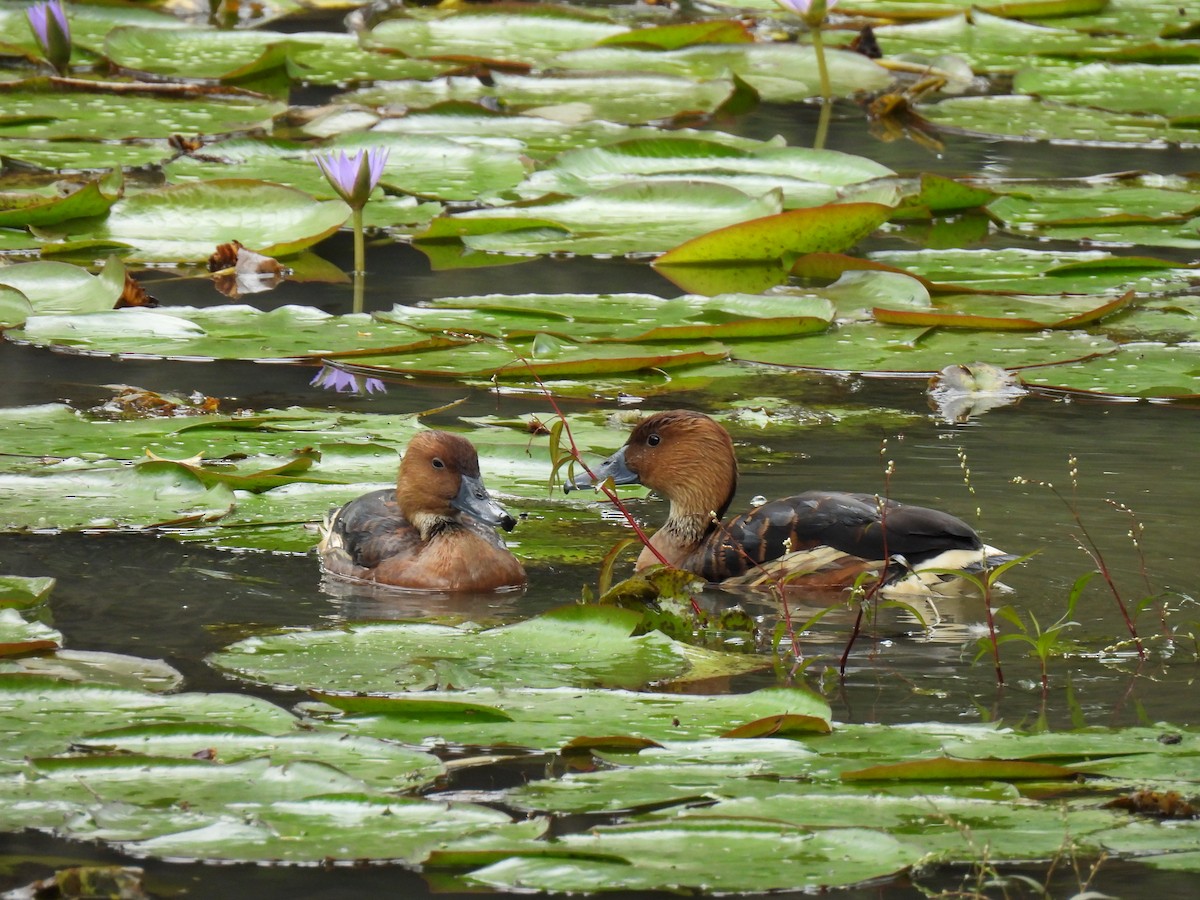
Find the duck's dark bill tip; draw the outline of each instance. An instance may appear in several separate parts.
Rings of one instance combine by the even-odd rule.
[[[517,524],[517,519],[510,514],[506,513],[501,518],[499,524],[507,533],[513,531]]]

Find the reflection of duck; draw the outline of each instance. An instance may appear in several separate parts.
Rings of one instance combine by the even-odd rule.
[[[863,573],[877,572],[889,560],[888,581],[895,581],[914,570],[934,568],[964,570],[979,569],[1012,558],[984,544],[969,525],[948,513],[882,499],[870,494],[811,491],[770,502],[718,526],[733,497],[737,483],[737,466],[732,441],[724,428],[705,415],[683,409],[654,414],[637,425],[624,446],[593,470],[597,481],[611,477],[616,484],[641,483],[665,496],[671,502],[667,522],[651,537],[651,543],[670,564],[696,573],[712,582],[745,583],[774,579],[810,589],[847,588]],[[644,548],[635,565],[640,570],[659,561],[650,548]],[[929,574],[921,580],[931,587],[963,581]],[[585,473],[566,486],[567,490],[593,484]]]
[[[490,497],[481,479],[477,451],[467,439],[446,432],[428,431],[417,434],[410,442],[400,463],[396,488],[376,491],[355,499],[335,512],[324,524],[318,551],[324,571],[335,575],[417,590],[460,591],[487,591],[525,586],[526,573],[495,531],[495,525],[511,531],[516,520]]]

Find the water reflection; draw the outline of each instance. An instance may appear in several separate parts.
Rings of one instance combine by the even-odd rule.
[[[410,590],[369,582],[340,578],[324,574],[320,583],[321,590],[330,596],[334,612],[330,617],[349,622],[386,621],[430,619],[452,623],[472,622],[486,624],[515,620],[521,616],[525,592],[522,588],[489,592],[451,592]]]

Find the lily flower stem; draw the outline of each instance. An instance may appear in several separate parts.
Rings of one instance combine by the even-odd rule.
[[[814,139],[814,149],[823,149],[827,138],[831,116],[833,100],[831,84],[825,54],[822,29],[818,26],[811,28],[812,43],[817,62],[822,102],[816,135]]]
[[[365,248],[363,212],[362,206],[353,209],[352,221],[354,236],[354,275],[357,277],[365,274]]]

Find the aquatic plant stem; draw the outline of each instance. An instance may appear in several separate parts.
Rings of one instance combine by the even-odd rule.
[[[354,275],[359,276],[365,274],[365,250],[364,227],[364,215],[362,207],[353,208],[352,221],[354,236]]]
[[[566,436],[571,457],[582,466],[589,476],[595,480],[595,475],[583,459],[571,431],[569,423],[554,397],[526,358],[521,357],[521,361],[527,368],[563,426],[563,432]],[[641,543],[648,548],[660,563],[669,568],[675,568],[652,543],[644,531],[624,505],[616,493],[604,482],[596,485],[620,512],[630,526]],[[700,609],[694,598],[690,598],[694,612],[700,613]]]
[[[820,86],[821,100],[821,106],[816,134],[813,142],[814,149],[824,149],[827,137],[831,118],[833,99],[831,85],[825,53],[822,30],[820,26],[816,26],[811,29],[813,47],[817,62]]]

